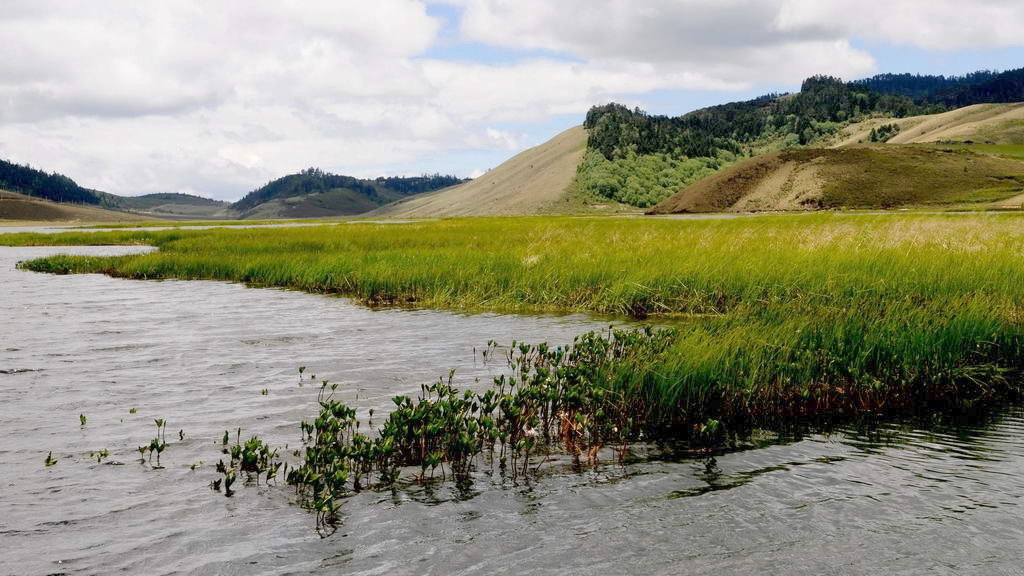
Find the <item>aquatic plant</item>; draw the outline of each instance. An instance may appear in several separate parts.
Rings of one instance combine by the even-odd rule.
[[[166,421],[163,419],[155,419],[154,421],[157,428],[156,436],[151,440],[147,448],[149,453],[150,464],[152,465],[152,460],[153,454],[156,454],[157,460],[155,468],[161,468],[160,459],[162,452],[166,449],[168,445],[165,438],[166,434]],[[140,447],[140,454],[143,448]]]
[[[52,455],[52,451],[47,453],[48,454],[44,461],[44,466],[49,467],[55,465],[58,461],[58,459],[54,458]]]
[[[97,451],[89,453],[89,457],[96,459],[97,463],[101,463],[103,459],[109,457],[109,450],[105,448],[104,449]]]
[[[567,451],[578,462],[595,463],[603,446],[615,445],[623,459],[629,444],[650,429],[646,403],[626,387],[623,377],[663,354],[675,336],[674,330],[645,328],[633,330],[610,330],[607,334],[589,333],[578,337],[570,347],[514,344],[505,355],[511,374],[498,376],[487,391],[459,390],[453,383],[454,373],[431,384],[424,384],[416,398],[401,395],[393,398],[394,408],[372,437],[359,432],[361,425],[355,409],[334,398],[338,385],[322,381],[318,394],[319,414],[313,422],[301,422],[305,450],[300,452],[301,462],[285,475],[288,483],[294,485],[304,504],[317,514],[318,524],[330,523],[336,518],[342,498],[353,491],[393,485],[404,468],[419,468],[414,478],[422,482],[440,473],[441,478],[467,479],[480,455],[487,454],[513,477],[530,472],[531,456],[551,450]],[[499,347],[491,342],[484,356],[494,356]]]
[[[214,481],[211,485],[217,491],[223,485],[226,495],[230,497],[233,493],[231,487],[237,477],[238,472],[245,473],[247,479],[259,484],[261,474],[267,483],[276,479],[282,463],[278,458],[278,450],[270,446],[257,436],[253,436],[244,443],[240,442],[240,427],[236,436],[236,444],[228,446],[228,431],[225,432],[222,452],[230,456],[227,463],[222,459],[217,462],[216,471],[224,476]]]

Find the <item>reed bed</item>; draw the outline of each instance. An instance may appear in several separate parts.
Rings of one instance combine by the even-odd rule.
[[[1016,391],[1024,358],[1024,216],[1016,214],[843,213],[839,212],[693,220],[621,218],[481,218],[384,225],[365,223],[308,228],[139,231],[0,236],[0,245],[152,244],[160,248],[155,253],[109,258],[58,256],[22,263],[25,269],[57,273],[100,272],[125,278],[217,279],[349,296],[366,304],[512,312],[587,312],[652,319],[678,330],[669,352],[616,383],[644,400],[645,418],[662,421],[668,430],[690,430],[711,418],[736,425],[807,416],[929,406],[939,403],[969,404]]]

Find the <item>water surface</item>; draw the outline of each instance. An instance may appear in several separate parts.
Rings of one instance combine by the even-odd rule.
[[[59,252],[110,254],[145,248],[0,248],[0,483],[0,574],[809,574],[1020,574],[1024,534],[1024,413],[1016,406],[999,410],[987,421],[956,427],[893,423],[868,432],[850,429],[718,456],[715,467],[696,459],[642,460],[623,467],[611,464],[576,473],[555,464],[532,482],[515,484],[481,474],[468,491],[449,484],[407,486],[386,493],[366,492],[347,500],[340,529],[325,539],[316,534],[314,517],[297,506],[287,487],[243,487],[230,499],[208,488],[225,428],[260,434],[276,445],[297,445],[300,421],[315,414],[315,388],[298,385],[297,366],[343,384],[342,397],[363,410],[387,407],[393,394],[410,393],[454,367],[463,382],[490,378],[501,367],[483,364],[474,352],[490,339],[567,342],[583,330],[606,328],[607,322],[582,316],[532,317],[366,309],[343,299],[215,282],[138,282],[95,275],[53,276],[14,270],[16,261]],[[168,420],[168,442],[161,471],[139,463],[135,448],[153,437],[155,417]],[[97,464],[87,453],[105,448],[117,464]],[[50,468],[42,464],[49,450],[60,461]]]

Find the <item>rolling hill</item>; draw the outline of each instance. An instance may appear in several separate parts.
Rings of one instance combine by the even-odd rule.
[[[768,96],[704,108],[678,117],[655,116],[617,104],[595,106],[587,115],[583,130],[570,129],[548,142],[521,153],[473,182],[393,203],[367,214],[376,217],[429,217],[526,214],[573,211],[594,212],[594,206],[630,207],[634,210],[648,208],[692,184],[750,156],[782,149],[810,146],[824,147],[868,141],[872,129],[892,122],[906,128],[895,137],[910,140],[912,124],[928,121],[935,127],[924,126],[936,139],[976,114],[983,114],[983,124],[995,131],[999,121],[1007,123],[1004,132],[991,134],[1002,139],[1015,132],[1013,110],[1002,105],[983,105],[964,111],[954,111],[936,122],[920,116],[924,112],[944,111],[944,105],[934,102],[954,91],[984,100],[1001,93],[991,86],[1013,86],[1012,75],[981,72],[962,77],[882,76],[850,83],[822,75],[805,80],[799,93]]]
[[[188,194],[176,193],[156,193],[137,196],[122,196],[100,192],[100,205],[108,209],[160,218],[173,219],[211,219],[224,218],[229,216],[230,203]]]
[[[949,141],[980,143],[1024,145],[1024,103],[1003,104],[977,104],[937,114],[898,118],[873,118],[843,128],[827,143],[833,146],[845,146],[869,141],[869,131],[885,124],[897,124],[900,128],[900,132],[887,141],[892,144],[904,144]]]
[[[545,143],[522,152],[476,179],[456,186],[406,199],[371,212],[366,216],[377,217],[428,217],[535,214],[546,210],[566,196],[586,148],[587,135],[583,127],[575,127],[561,133]]]
[[[316,169],[310,169],[274,180],[248,194],[235,204],[183,193],[158,193],[135,196],[121,196],[82,187],[66,176],[0,160],[0,188],[17,192],[20,207],[16,211],[12,202],[8,207],[7,218],[18,218],[17,214],[40,214],[42,220],[71,218],[69,210],[59,210],[47,204],[25,204],[26,199],[33,198],[69,207],[91,207],[96,209],[88,212],[97,218],[106,212],[105,221],[124,220],[115,214],[131,214],[164,219],[220,219],[336,217],[358,215],[403,198],[463,183],[462,179],[451,176],[429,175],[414,177],[383,177],[375,179],[364,179],[332,174]],[[88,217],[79,209],[83,218]]]
[[[656,214],[699,212],[801,210],[840,208],[884,208],[932,206],[1019,208],[1024,201],[1024,115],[1023,103],[981,104],[937,114],[896,119],[874,118],[842,128],[828,143],[830,148],[791,148],[746,159],[688,187],[658,204],[649,213]],[[897,125],[900,130],[884,143],[870,143],[870,134],[886,125]]]
[[[75,223],[108,223],[141,221],[153,219],[145,216],[104,209],[94,205],[86,204],[61,203],[13,192],[0,190],[0,220],[19,221]]]
[[[257,218],[261,219],[354,216],[402,218],[642,211],[778,210],[923,205],[1016,206],[1024,156],[1024,90],[1024,69],[1001,72],[983,71],[955,77],[885,74],[850,83],[824,75],[807,78],[799,91],[712,106],[675,117],[653,115],[615,103],[592,107],[583,124],[522,152],[471,182],[436,174],[432,176],[362,179],[310,169],[273,180],[232,204],[180,193],[124,197],[80,187],[68,177],[0,161],[0,187],[32,196],[170,219]]]
[[[14,192],[22,196],[35,198],[69,206],[89,206],[112,213],[130,213],[161,218],[208,218],[225,217],[229,204],[189,194],[152,194],[130,197],[111,194],[82,187],[69,177],[56,173],[50,173],[28,166],[0,160],[0,188]],[[37,205],[38,209],[47,214],[70,213],[66,211],[57,211],[44,205]],[[109,215],[105,221],[123,220]],[[101,213],[92,211],[93,215]]]
[[[333,174],[312,168],[298,173],[279,178],[248,194],[230,207],[231,214],[236,218],[250,219],[327,217],[361,215],[387,204],[405,198],[460,184],[464,181],[452,176],[434,175],[430,176],[363,179]]]
[[[824,149],[796,148],[774,152],[743,161],[689,187],[659,204],[651,210],[651,214],[718,212],[736,211],[741,212],[806,210],[845,208],[881,208],[940,206],[1014,206],[1011,200],[1024,194],[1024,161],[974,150],[969,147],[881,145]]]

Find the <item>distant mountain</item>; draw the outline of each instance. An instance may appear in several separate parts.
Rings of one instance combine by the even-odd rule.
[[[194,195],[179,193],[155,193],[136,196],[122,196],[100,192],[100,205],[108,209],[168,218],[206,219],[227,217],[230,203]]]
[[[250,193],[231,206],[231,211],[239,218],[292,218],[358,215],[403,198],[460,184],[465,180],[452,176],[435,174],[416,177],[396,177],[365,179],[333,174],[314,168],[277,179]]]
[[[0,189],[63,204],[73,204],[93,206],[109,210],[172,218],[178,217],[203,218],[224,217],[229,204],[193,195],[173,193],[162,193],[131,197],[126,197],[81,187],[69,177],[56,173],[48,173],[28,166],[0,160]]]
[[[124,196],[83,188],[66,176],[0,160],[0,189],[59,203],[86,205],[120,212],[172,219],[275,218],[330,217],[362,214],[389,203],[415,195],[463,183],[461,178],[436,174],[413,177],[383,177],[375,179],[364,179],[332,174],[313,168],[277,179],[250,193],[234,204],[193,195],[178,193],[156,193],[137,196]]]
[[[83,223],[91,222],[98,223],[129,222],[151,220],[152,218],[142,215],[105,209],[93,204],[71,203],[63,203],[0,189],[0,220],[14,220],[46,222]]]

